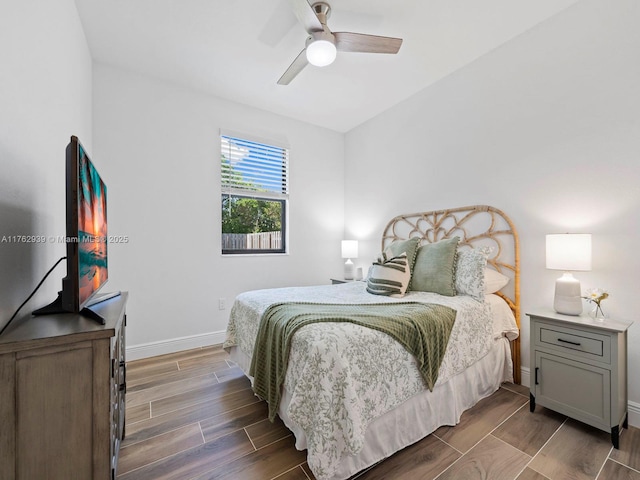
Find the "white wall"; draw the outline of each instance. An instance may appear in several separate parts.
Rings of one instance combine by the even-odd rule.
[[[0,17],[0,299],[0,328],[5,325],[15,310],[27,297],[56,260],[66,254],[64,244],[47,243],[43,244],[13,243],[2,242],[2,237],[17,235],[65,235],[65,148],[71,135],[77,135],[89,150],[92,142],[92,103],[91,58],[73,0],[32,0],[28,2],[3,2]],[[51,275],[34,298],[21,312],[21,317],[55,299],[66,270],[63,262]]]
[[[346,185],[345,229],[363,240],[363,256],[373,257],[378,251],[380,234],[387,221],[397,214],[476,204],[490,204],[503,210],[512,218],[521,237],[522,311],[538,306],[552,306],[554,280],[561,272],[547,271],[544,264],[544,237],[546,233],[589,232],[593,234],[593,271],[577,274],[584,288],[605,287],[612,295],[602,305],[610,316],[635,322],[629,333],[629,396],[640,414],[640,377],[635,373],[640,362],[640,296],[637,289],[640,278],[640,144],[640,28],[640,3],[634,0],[599,1],[585,0],[345,135]],[[529,364],[528,318],[522,318],[522,361],[526,369]]]
[[[129,243],[109,245],[110,289],[130,290],[128,334],[130,358],[193,346],[199,336],[204,344],[223,341],[230,307],[236,295],[248,289],[295,285],[328,284],[330,277],[341,271],[340,242],[343,233],[344,177],[344,142],[341,134],[104,65],[96,65],[94,71],[94,158],[109,188],[109,234],[129,236]],[[220,153],[219,132],[221,128],[266,139],[283,140],[290,145],[290,179],[289,256],[222,256],[220,252]],[[226,310],[218,310],[218,298],[226,298]]]

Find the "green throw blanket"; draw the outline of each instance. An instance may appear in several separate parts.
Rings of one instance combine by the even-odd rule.
[[[360,325],[386,333],[396,340],[410,353],[415,356],[420,371],[429,389],[433,389],[455,319],[456,311],[446,306],[409,302],[349,305],[343,304],[294,303],[273,303],[262,315],[256,340],[249,374],[254,377],[253,389],[258,396],[266,400],[269,406],[269,419],[273,421],[277,412],[281,395],[281,389],[286,373],[292,338],[297,329],[309,324],[321,322],[347,322]]]

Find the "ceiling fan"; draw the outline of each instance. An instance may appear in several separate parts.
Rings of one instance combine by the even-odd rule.
[[[288,85],[302,70],[309,63],[316,66],[325,66],[330,64],[336,59],[337,51],[348,52],[379,53],[396,54],[399,50],[403,39],[397,38],[347,32],[331,32],[326,24],[331,12],[330,4],[322,1],[316,2],[311,5],[305,0],[291,0],[295,15],[309,34],[305,47],[295,59],[278,81],[278,85]]]

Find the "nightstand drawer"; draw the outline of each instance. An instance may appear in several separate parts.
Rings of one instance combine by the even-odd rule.
[[[540,332],[540,339],[541,343],[551,344],[570,349],[584,352],[599,356],[603,356],[603,340],[583,336],[565,332],[562,332],[552,329],[541,327]]]
[[[611,339],[608,335],[596,333],[591,331],[565,327],[541,321],[535,322],[535,343],[540,347],[552,350],[564,355],[569,355],[575,358],[579,357],[609,364],[611,361]]]

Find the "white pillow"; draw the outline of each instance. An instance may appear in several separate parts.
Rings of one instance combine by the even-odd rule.
[[[401,297],[405,295],[411,276],[411,272],[406,252],[396,256],[392,255],[390,250],[387,249],[370,268],[367,283],[367,292],[378,295],[382,295],[396,297]]]
[[[493,269],[489,268],[485,268],[484,277],[485,293],[490,294],[494,293],[498,291],[508,284],[510,278],[503,274]]]

